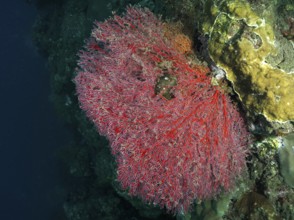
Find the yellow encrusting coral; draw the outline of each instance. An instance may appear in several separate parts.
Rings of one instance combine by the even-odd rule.
[[[209,44],[208,42],[210,56],[219,67],[225,70],[227,77],[232,83],[235,91],[249,112],[263,115],[269,122],[285,122],[294,120],[294,75],[272,66],[266,59],[268,56],[272,56],[276,53],[274,32],[270,24],[264,19],[260,17],[252,11],[249,4],[243,1],[232,0],[224,2],[218,6],[213,6],[211,11],[214,18],[213,22],[209,21],[203,25],[203,31],[209,34]]]

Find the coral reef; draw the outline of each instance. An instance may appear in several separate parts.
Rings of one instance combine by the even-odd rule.
[[[248,185],[250,188],[231,204],[230,211],[225,214],[230,219],[292,219],[294,215],[293,210],[293,196],[294,190],[286,184],[291,178],[291,172],[288,168],[291,163],[290,160],[285,160],[281,157],[287,157],[291,156],[287,150],[291,137],[277,136],[279,137],[268,137],[254,143],[251,147],[252,154],[249,160],[249,180]],[[285,173],[282,176],[281,173]]]
[[[291,19],[293,15],[294,9],[292,0],[277,1],[271,0],[257,0],[239,1],[244,5],[251,4],[244,7],[244,12],[251,12],[241,19],[224,6],[233,1],[213,0],[204,1],[194,0],[90,0],[86,1],[76,0],[66,0],[58,1],[38,0],[38,10],[43,9],[40,13],[34,29],[34,38],[39,50],[46,56],[51,75],[52,89],[51,99],[74,134],[74,138],[63,155],[66,164],[65,169],[69,176],[65,186],[67,195],[64,207],[64,211],[67,218],[72,220],[121,219],[154,219],[167,220],[175,219],[175,216],[164,214],[164,210],[149,205],[134,197],[129,196],[127,191],[121,189],[120,184],[115,180],[117,167],[109,150],[108,142],[100,136],[82,112],[77,101],[75,87],[72,81],[74,71],[76,67],[76,52],[80,49],[91,30],[93,20],[102,20],[111,15],[111,11],[123,12],[127,5],[137,3],[150,9],[175,23],[180,20],[183,25],[174,24],[164,28],[165,36],[177,52],[184,53],[190,64],[198,62],[192,53],[196,51],[197,58],[207,61],[212,68],[212,84],[221,86],[224,91],[234,95],[234,91],[230,83],[221,84],[225,82],[225,72],[211,61],[208,49],[210,27],[220,28],[213,24],[216,19],[215,15],[220,14],[219,18],[224,18],[227,14],[227,23],[231,34],[238,33],[231,43],[236,42],[240,39],[256,47],[261,46],[259,35],[247,34],[254,32],[257,27],[248,25],[248,20],[244,19],[253,12],[268,27],[275,33],[274,42],[275,53],[265,58],[265,62],[274,68],[282,70],[291,76],[294,68],[294,55]],[[294,130],[291,122],[266,122],[259,111],[248,109],[247,115],[254,119],[250,123],[250,127],[255,135],[255,142],[251,147],[250,154],[247,158],[248,175],[237,183],[235,189],[227,193],[223,193],[213,198],[195,202],[191,207],[190,212],[176,218],[181,219],[228,219],[240,220],[249,219],[267,219],[271,216],[286,220],[294,218],[294,188],[290,187],[293,177],[291,173],[292,151],[287,139],[293,135],[284,135]],[[175,88],[178,84],[178,78],[171,74],[163,74],[154,81],[154,92],[167,100],[173,101]],[[245,81],[245,92],[251,90],[252,86],[251,81]],[[158,68],[163,69],[170,63],[159,63]],[[225,24],[220,32],[228,34]],[[237,31],[243,24],[245,32]],[[232,66],[238,67],[233,59]],[[216,24],[221,24],[221,20],[217,20]],[[235,46],[236,51],[242,49]],[[261,202],[257,205],[253,205],[257,201]]]

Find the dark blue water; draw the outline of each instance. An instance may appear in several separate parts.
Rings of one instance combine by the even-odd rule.
[[[61,146],[66,142],[66,132],[61,123],[57,119],[52,105],[49,100],[49,74],[46,68],[45,60],[39,56],[31,40],[31,35],[32,27],[36,14],[36,10],[31,6],[26,4],[24,0],[17,0],[13,1],[4,1],[1,3],[0,24],[0,40],[1,44],[0,55],[0,96],[1,106],[0,123],[1,127],[0,136],[0,211],[0,220],[43,220],[62,219],[58,217],[62,205],[63,193],[59,186],[58,170],[56,153]]]

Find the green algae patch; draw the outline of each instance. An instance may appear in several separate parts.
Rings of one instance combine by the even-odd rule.
[[[293,133],[288,135],[283,138],[283,147],[280,148],[279,153],[280,170],[282,177],[283,175],[284,180],[290,187],[294,188],[294,135]]]
[[[209,42],[208,44],[210,56],[219,67],[225,70],[228,80],[232,82],[235,91],[249,112],[253,113],[254,115],[261,114],[270,122],[285,122],[294,120],[294,79],[293,75],[275,67],[267,62],[267,57],[271,56],[275,56],[276,52],[274,31],[268,22],[253,12],[248,3],[241,1],[225,1],[220,6],[212,5],[210,12],[214,19],[212,23],[211,19],[203,25],[203,31],[209,34]]]

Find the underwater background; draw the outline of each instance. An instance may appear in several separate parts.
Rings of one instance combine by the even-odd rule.
[[[0,76],[1,106],[1,149],[0,158],[1,168],[0,195],[1,199],[0,218],[9,220],[20,219],[63,219],[58,217],[62,213],[63,193],[61,186],[62,173],[58,164],[57,150],[69,140],[69,134],[61,121],[57,116],[53,106],[49,99],[50,90],[49,79],[49,73],[45,58],[40,55],[32,39],[33,25],[37,16],[37,9],[23,0],[3,2],[1,6],[1,72]]]

